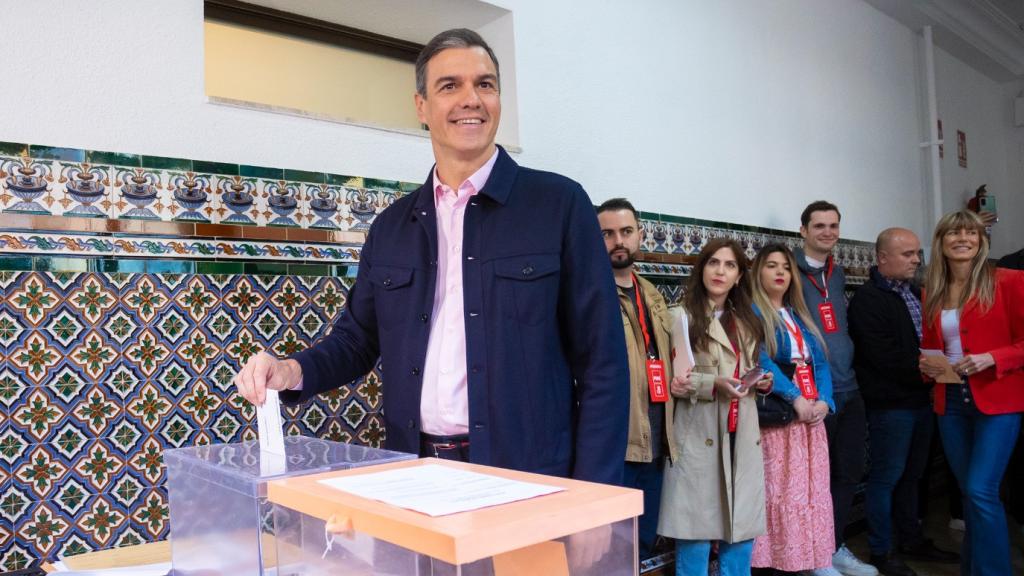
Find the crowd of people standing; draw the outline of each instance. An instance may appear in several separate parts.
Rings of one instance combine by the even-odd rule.
[[[657,534],[674,541],[677,575],[706,574],[714,556],[721,575],[810,573],[815,576],[911,576],[916,573],[904,560],[961,564],[963,575],[1010,575],[1009,534],[998,490],[1018,436],[1024,400],[1024,307],[1008,304],[1024,298],[1024,272],[996,269],[989,261],[984,222],[970,210],[948,214],[936,227],[924,287],[915,282],[922,262],[920,241],[911,230],[890,227],[879,234],[869,278],[848,299],[844,272],[831,253],[839,239],[840,211],[833,203],[818,201],[807,206],[801,221],[802,248],[791,250],[781,243],[762,246],[751,263],[736,240],[709,239],[696,259],[680,309],[693,355],[688,368],[671,376],[671,399],[663,403],[649,397],[642,367],[632,388],[644,407],[663,406],[635,435],[664,446],[626,464],[660,470],[641,483],[627,473],[627,484],[646,490],[648,506],[640,522],[641,552],[651,554]],[[935,423],[956,482],[964,496],[966,531],[961,552],[945,551],[925,537],[917,505]],[[672,317],[656,292],[640,300],[624,297],[641,281],[631,271],[641,236],[635,211],[625,199],[612,199],[598,208],[598,216],[616,275],[629,349],[631,320],[640,306],[659,311],[650,325],[667,341]],[[865,501],[870,557],[862,562],[843,542],[856,489],[867,473]],[[647,358],[668,358],[672,352],[652,348]],[[947,368],[959,375],[953,384],[939,378]],[[631,366],[645,358],[631,353]]]

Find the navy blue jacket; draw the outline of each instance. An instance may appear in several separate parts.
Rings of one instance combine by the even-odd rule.
[[[560,175],[519,167],[502,148],[486,184],[465,210],[462,254],[469,407],[470,459],[475,463],[608,483],[620,483],[627,439],[629,396],[628,366],[614,280],[592,203],[580,185]],[[372,225],[363,248],[356,282],[350,292],[345,310],[328,336],[311,348],[295,355],[303,370],[303,391],[281,395],[285,402],[296,402],[347,383],[370,371],[380,356],[384,388],[383,403],[387,449],[416,453],[419,446],[421,388],[437,273],[437,228],[431,175],[424,185],[385,210]]]

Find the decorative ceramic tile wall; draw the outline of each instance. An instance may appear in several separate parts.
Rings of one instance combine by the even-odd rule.
[[[419,184],[283,169],[0,142],[0,211],[5,213],[159,221],[170,221],[276,227],[366,231],[377,214],[403,195],[418,188]]]
[[[167,506],[162,451],[167,447],[254,439],[254,410],[233,391],[231,380],[241,363],[262,349],[282,356],[306,347],[323,335],[343,307],[361,253],[358,233],[367,231],[378,213],[419,184],[293,170],[0,142],[0,210],[6,223],[0,239],[0,571],[16,569],[53,557],[167,538]],[[646,258],[639,266],[671,304],[679,302],[692,260],[709,238],[726,235],[738,239],[750,255],[772,240],[797,246],[800,237],[791,232],[641,212]],[[379,447],[384,437],[381,407],[382,384],[379,369],[349,385],[285,411],[286,432]],[[854,284],[863,277],[872,258],[870,243],[842,241],[836,254]]]
[[[254,410],[232,389],[231,380],[241,364],[262,349],[283,356],[307,347],[323,335],[343,308],[351,279],[328,276],[67,273],[0,271],[0,346],[4,352],[0,372],[0,508],[0,570],[16,569],[36,560],[166,537],[168,529],[163,448],[199,444],[255,439]],[[286,432],[376,446],[383,442],[380,372],[374,372],[354,384],[285,411]]]

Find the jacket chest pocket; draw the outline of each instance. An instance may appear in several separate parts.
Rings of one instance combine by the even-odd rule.
[[[553,254],[518,256],[499,259],[493,261],[506,318],[514,318],[527,325],[536,325],[556,316],[560,276],[559,277],[560,264],[558,256]]]
[[[413,315],[413,287],[414,269],[392,266],[375,266],[370,272],[369,278],[373,288],[377,320],[380,327],[385,329],[395,326]]]

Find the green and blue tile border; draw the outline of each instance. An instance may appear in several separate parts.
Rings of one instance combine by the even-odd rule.
[[[66,147],[0,142],[0,255],[26,255],[36,259],[78,258],[117,261],[124,259],[156,259],[194,263],[226,260],[338,267],[357,265],[364,235],[378,213],[420,184],[359,176]],[[640,222],[645,232],[641,273],[669,277],[687,276],[694,258],[709,238],[728,236],[738,240],[751,258],[765,243],[781,242],[795,248],[801,242],[797,232],[641,211]],[[863,279],[873,260],[873,245],[868,242],[841,240],[835,255],[854,283]],[[59,230],[40,229],[40,217]]]

